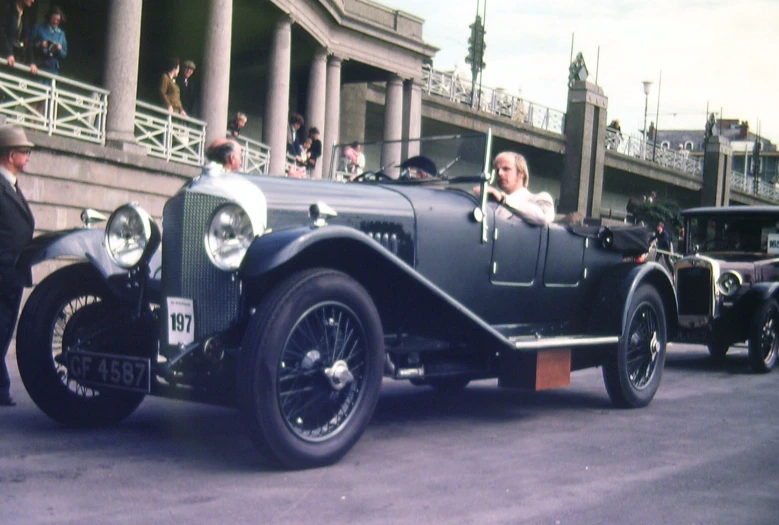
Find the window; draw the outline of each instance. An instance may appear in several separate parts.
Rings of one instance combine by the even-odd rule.
[[[688,151],[693,151],[694,147],[692,141],[687,140],[684,144],[684,149]]]
[[[661,148],[666,149],[670,148],[670,142],[667,140],[663,140],[661,144]]]

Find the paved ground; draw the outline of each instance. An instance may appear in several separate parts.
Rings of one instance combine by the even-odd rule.
[[[475,383],[459,395],[444,395],[403,383],[386,383],[376,415],[364,437],[344,460],[333,467],[301,472],[280,472],[267,469],[246,438],[235,411],[148,397],[134,415],[117,428],[96,431],[68,430],[48,420],[27,397],[16,374],[11,392],[20,404],[13,409],[0,408],[0,524],[57,523],[89,524],[212,523],[372,523],[653,524],[776,524],[779,517],[779,371],[766,375],[749,374],[743,349],[734,353],[724,367],[712,365],[704,348],[675,345],[670,352],[662,386],[654,402],[646,409],[625,411],[610,408],[599,370],[575,372],[570,388],[540,393],[498,390],[493,381]]]

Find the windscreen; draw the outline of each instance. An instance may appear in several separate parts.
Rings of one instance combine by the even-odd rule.
[[[762,254],[779,256],[779,215],[762,216],[758,215],[717,215],[688,216],[686,233],[688,252],[708,253],[715,252],[736,252]]]
[[[479,178],[485,168],[485,160],[490,158],[488,134],[462,134],[403,141],[351,143],[334,146],[329,175],[330,180],[346,181],[372,179],[387,183],[398,182],[418,182],[446,180],[457,184],[458,178],[463,182]]]

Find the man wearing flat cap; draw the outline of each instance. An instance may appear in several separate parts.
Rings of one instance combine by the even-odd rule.
[[[197,81],[192,78],[197,65],[191,60],[185,60],[183,63],[182,73],[176,77],[176,83],[179,85],[181,102],[185,112],[189,116],[195,118],[199,118],[198,104],[199,92]]]
[[[22,250],[32,239],[35,226],[34,218],[26,200],[18,186],[18,177],[23,172],[34,146],[27,138],[24,130],[3,124],[0,128],[0,406],[11,406],[15,404],[10,395],[10,380],[5,360],[14,331],[24,287],[31,285],[31,273],[29,268],[17,269],[16,262]]]

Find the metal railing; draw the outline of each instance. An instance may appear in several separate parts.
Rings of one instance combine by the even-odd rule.
[[[134,135],[139,145],[145,147],[148,155],[172,161],[198,166],[202,165],[204,160],[206,123],[202,121],[192,118],[169,112],[165,109],[142,101],[136,101],[136,110],[134,118]]]
[[[16,64],[13,68],[7,67],[0,71],[0,114],[5,115],[7,122],[53,135],[58,135],[101,144],[105,143],[105,126],[109,91],[43,71],[33,75],[27,65]],[[0,65],[8,66],[7,60],[0,58]]]
[[[461,78],[456,72],[445,72],[426,67],[423,70],[423,92],[443,97],[453,102],[462,103],[488,113],[508,118],[514,121],[559,134],[563,134],[565,117],[565,113],[533,102],[527,101],[520,97],[506,92],[501,88],[477,87],[474,94],[470,80]]]
[[[756,182],[754,176],[744,174],[736,171],[731,171],[731,189],[736,189],[745,193],[756,195],[779,202],[779,188],[773,183],[760,179]]]
[[[625,136],[619,131],[613,128],[607,128],[605,140],[606,148],[628,156],[639,158],[698,177],[702,177],[702,158],[692,156],[688,150],[673,150],[655,143],[654,141],[645,141],[642,134],[638,134]]]
[[[269,170],[270,156],[270,147],[260,142],[240,135],[236,140],[242,147],[241,171],[245,173],[268,174]]]

